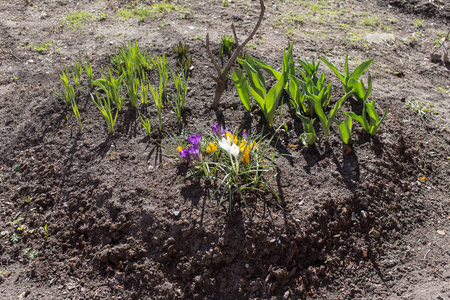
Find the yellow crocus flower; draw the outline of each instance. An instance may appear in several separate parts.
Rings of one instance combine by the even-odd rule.
[[[211,142],[206,149],[207,153],[214,153],[218,149],[216,145],[215,144]]]

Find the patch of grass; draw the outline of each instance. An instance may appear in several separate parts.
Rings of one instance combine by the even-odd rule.
[[[155,3],[149,6],[148,5],[135,7],[124,8],[117,11],[116,15],[126,20],[127,20],[133,17],[138,17],[139,21],[144,21],[146,18],[150,19],[154,19],[162,14],[173,11],[178,10],[182,10],[183,12],[183,7],[172,3],[160,2],[162,3]]]
[[[116,14],[118,16],[124,19],[125,20],[127,20],[134,16],[134,14],[132,10],[126,9],[119,9]]]
[[[64,20],[68,22],[67,24],[69,28],[74,29],[81,28],[84,24],[84,23],[92,19],[94,15],[88,12],[84,12],[79,10],[79,11],[67,14],[64,18]]]
[[[414,23],[416,27],[421,28],[423,25],[424,19],[422,18],[423,19],[419,19],[415,20],[415,21]]]
[[[382,23],[381,22],[381,26],[385,32],[386,30],[387,33],[391,33],[391,30],[390,26],[386,25]]]
[[[363,18],[361,22],[361,24],[367,27],[374,29],[381,24],[381,23],[377,16],[373,16],[371,17]]]
[[[166,28],[164,27],[171,25],[165,20],[161,21],[158,25],[158,27],[162,28]]]
[[[409,100],[405,102],[405,104],[409,109],[413,111],[419,115],[421,119],[427,119],[434,114],[435,114],[439,113],[435,110],[431,109],[434,105],[435,104],[427,103],[420,102],[416,100],[409,101]]]
[[[33,50],[34,50],[39,53],[43,53],[44,52],[49,48],[52,43],[51,41],[45,41],[43,42],[42,42],[33,46]]]

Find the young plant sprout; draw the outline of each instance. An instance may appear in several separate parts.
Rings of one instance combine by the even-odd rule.
[[[163,108],[162,100],[164,89],[162,80],[160,80],[159,83],[159,89],[155,88],[149,83],[149,87],[155,104],[158,116],[159,124],[159,130],[161,133],[162,129],[162,106]]]
[[[187,80],[185,80],[183,73],[178,74],[174,75],[174,73],[169,68],[172,79],[173,79],[176,90],[176,99],[173,101],[174,103],[171,102],[172,105],[175,113],[176,113],[178,121],[181,123],[183,119],[182,118],[182,114],[185,108],[185,104],[187,91]]]
[[[166,93],[167,89],[168,75],[169,71],[168,70],[168,66],[165,54],[163,51],[163,55],[160,57],[153,58],[151,59],[154,66],[157,68],[160,80],[160,84],[162,88],[161,92],[164,96]]]
[[[93,82],[93,85],[100,87],[105,93],[108,99],[112,100],[115,105],[117,109],[122,109],[123,104],[122,93],[122,85],[123,77],[122,75],[117,78],[114,77],[112,70],[108,68],[108,75],[102,74],[102,79],[98,79]]]
[[[140,93],[139,91],[141,101],[143,104],[147,104],[148,102],[149,82],[148,85],[145,74],[146,73],[143,73],[140,82],[141,82],[140,87]]]
[[[330,128],[336,117],[336,115],[340,108],[347,98],[351,96],[353,91],[351,91],[343,96],[340,100],[335,103],[334,108],[330,111],[328,119],[324,112],[321,100],[318,96],[312,95],[307,95],[308,106],[309,105],[315,108],[315,112],[319,119],[322,125],[323,130],[325,139],[327,142]]]
[[[91,89],[92,89],[93,85],[93,75],[92,64],[91,66],[90,62],[85,62],[83,63],[84,69],[88,77],[88,83]]]
[[[375,101],[373,100],[370,102],[364,102],[363,110],[361,116],[356,115],[354,112],[345,112],[343,113],[350,117],[354,120],[358,122],[363,126],[364,130],[372,136],[378,133],[379,127],[386,117],[389,109],[387,106],[386,110],[381,118],[379,117],[375,107]]]
[[[232,35],[228,36],[230,37],[222,36],[221,38],[220,49],[219,53],[219,57],[222,57],[223,55],[224,54],[228,56],[231,54],[232,49],[234,45],[234,41]]]
[[[345,65],[344,68],[345,72],[342,74],[338,71],[336,67],[324,58],[319,56],[319,60],[320,59],[333,71],[342,83],[344,92],[346,94],[353,89],[352,83],[356,82],[363,73],[369,68],[373,61],[373,59],[364,62],[357,66],[354,71],[350,73],[348,67],[348,55],[346,55]]]
[[[314,129],[313,124],[315,120],[304,116],[297,112],[297,116],[300,118],[304,125],[304,131],[305,132],[300,135],[300,139],[305,146],[310,146],[314,144],[318,139],[318,138]]]
[[[141,124],[146,131],[149,137],[151,137],[151,123],[149,119],[141,114],[139,115]]]
[[[135,107],[137,106],[138,98],[138,89],[141,87],[139,79],[137,76],[137,72],[133,70],[130,68],[123,70],[123,76],[125,84],[127,94],[130,100],[131,105]]]
[[[257,63],[248,55],[247,55],[245,60],[236,59],[243,67],[247,73],[249,85],[243,84],[241,83],[246,79],[242,72],[236,71],[232,77],[234,82],[237,83],[236,88],[242,90],[237,93],[242,96],[241,101],[243,102],[247,109],[249,109],[249,104],[248,93],[246,94],[245,90],[248,89],[260,107],[270,127],[273,127],[273,120],[278,103],[285,84],[285,75],[280,75],[277,83],[268,91],[266,89],[266,83]]]
[[[82,129],[82,125],[81,118],[76,102],[74,98],[71,103],[71,106],[74,113],[77,119],[79,126],[80,132]]]
[[[80,90],[81,82],[82,66],[77,63],[79,62],[76,61],[74,62],[73,75],[75,86],[75,94],[78,94]]]
[[[91,98],[92,100],[100,111],[105,120],[107,126],[108,134],[112,134],[114,131],[114,125],[116,121],[118,114],[118,110],[117,108],[114,116],[111,109],[111,101],[109,97],[99,99],[97,93],[95,98],[91,93]]]
[[[381,120],[379,117],[375,107],[375,101],[373,100],[369,103],[368,98],[372,90],[372,79],[369,72],[368,81],[368,85],[367,90],[362,80],[359,82],[355,80],[351,83],[356,89],[355,96],[358,100],[363,102],[363,109],[361,117],[357,115],[353,112],[343,112],[345,114],[361,124],[366,132],[373,136],[377,133],[379,127],[384,120],[387,115],[389,107],[387,107],[385,112],[381,118]]]
[[[352,130],[352,118],[348,115],[347,114],[343,122],[340,122],[340,121],[336,119],[335,121],[338,126],[340,135],[343,142],[343,143],[347,145],[349,142]]]
[[[62,72],[60,75],[60,79],[62,80],[65,91],[62,96],[56,92],[52,92],[56,95],[61,98],[64,98],[66,104],[66,108],[67,108],[72,105],[72,101],[75,100],[75,90],[73,86],[70,83],[68,75],[69,73],[67,67]]]

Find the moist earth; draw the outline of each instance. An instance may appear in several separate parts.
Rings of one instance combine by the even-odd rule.
[[[0,290],[1,299],[404,299],[450,299],[450,203],[449,64],[442,60],[430,61],[430,57],[449,30],[450,4],[444,1],[265,1],[266,11],[260,28],[244,51],[280,69],[283,49],[294,42],[294,57],[311,60],[323,55],[342,71],[347,53],[351,70],[364,60],[375,59],[370,69],[374,84],[372,94],[380,114],[389,106],[389,113],[376,136],[370,137],[355,123],[350,153],[345,156],[339,134],[334,130],[327,142],[321,140],[314,146],[304,147],[299,140],[303,128],[284,96],[275,120],[275,130],[268,130],[262,113],[256,108],[248,113],[241,103],[230,80],[217,112],[211,109],[215,86],[211,76],[215,71],[204,47],[205,37],[209,32],[213,54],[218,55],[221,36],[233,34],[229,25],[234,22],[239,39],[243,41],[253,28],[259,14],[259,1],[166,1],[175,5],[175,10],[156,12],[148,18],[124,18],[120,10],[157,5],[152,1],[3,1],[0,5]],[[153,56],[166,54],[168,62],[175,70],[177,57],[172,48],[181,41],[187,43],[193,59],[183,125],[179,125],[168,104],[163,111],[163,131],[158,133],[156,109],[150,104],[147,109],[154,129],[150,137],[140,125],[136,110],[127,106],[119,113],[114,135],[108,135],[100,113],[90,99],[90,88],[84,79],[78,102],[84,129],[80,131],[74,115],[54,93],[63,91],[59,74],[64,67],[72,68],[75,61],[90,60],[96,79],[111,64],[110,58],[125,41],[135,41]],[[269,193],[246,193],[248,208],[239,199],[219,205],[208,182],[185,179],[187,166],[168,154],[173,137],[183,132],[207,133],[219,121],[232,128],[274,134],[277,174],[272,184],[282,202]],[[333,84],[333,103],[343,96],[340,81],[322,63],[320,69]],[[67,16],[77,11],[93,14],[78,26],[71,24]],[[343,109],[361,110],[357,103],[348,101]],[[36,47],[44,42],[51,42],[43,51]],[[373,42],[368,36],[382,36]]]

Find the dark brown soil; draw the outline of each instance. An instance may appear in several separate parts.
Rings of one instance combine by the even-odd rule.
[[[210,109],[214,95],[213,68],[203,45],[206,32],[210,34],[213,51],[217,55],[220,36],[231,34],[230,23],[234,22],[241,39],[252,30],[259,11],[258,1],[231,0],[228,8],[219,1],[177,1],[177,10],[140,21],[135,17],[125,20],[116,14],[117,10],[131,4],[124,1],[3,1],[0,5],[0,226],[0,298],[7,299],[412,299],[450,299],[450,174],[449,93],[438,89],[450,90],[450,67],[441,61],[431,62],[429,58],[435,41],[449,31],[449,4],[445,1],[266,1],[266,14],[260,29],[247,48],[248,53],[280,69],[283,47],[295,40],[294,57],[310,59],[325,56],[342,70],[346,53],[350,59],[350,68],[367,59],[375,59],[370,71],[374,81],[372,96],[377,101],[379,113],[389,106],[389,114],[376,136],[370,138],[357,123],[352,138],[352,152],[344,157],[338,133],[333,131],[328,143],[321,141],[314,147],[303,147],[299,141],[302,125],[291,112],[285,98],[282,116],[277,112],[275,128],[285,122],[289,128],[276,131],[278,157],[276,161],[278,174],[274,187],[283,200],[281,205],[269,194],[254,194],[248,198],[252,219],[242,202],[235,201],[229,214],[229,203],[225,202],[218,210],[215,200],[209,201],[214,189],[204,182],[181,181],[187,169],[165,154],[164,148],[179,131],[175,116],[168,107],[163,112],[164,129],[161,136],[157,131],[157,116],[153,105],[148,106],[154,133],[150,139],[141,127],[133,109],[126,108],[120,112],[114,136],[108,136],[101,116],[89,97],[89,89],[85,81],[78,102],[84,128],[80,133],[75,117],[52,91],[62,91],[59,72],[65,65],[72,67],[74,60],[90,59],[98,77],[101,66],[109,66],[110,57],[123,42],[135,40],[152,55],[167,54],[169,63],[175,68],[177,58],[171,49],[182,40],[190,45],[194,69],[190,77],[184,131],[206,133],[217,120],[217,114]],[[265,121],[258,109],[247,115],[231,83],[222,98],[219,114],[229,127],[259,131]],[[95,16],[80,28],[70,29],[64,16],[78,10],[90,12]],[[435,112],[425,121],[407,106],[412,101],[433,105]],[[321,64],[333,86],[333,102],[342,96],[341,86],[334,75]],[[368,33],[389,33],[395,38],[377,44],[366,41]],[[15,226],[10,223],[22,217],[18,242],[10,242]],[[41,53],[35,52],[34,45],[51,40],[51,45]],[[26,257],[34,250],[39,251],[34,258]],[[48,237],[40,228],[46,225]]]

